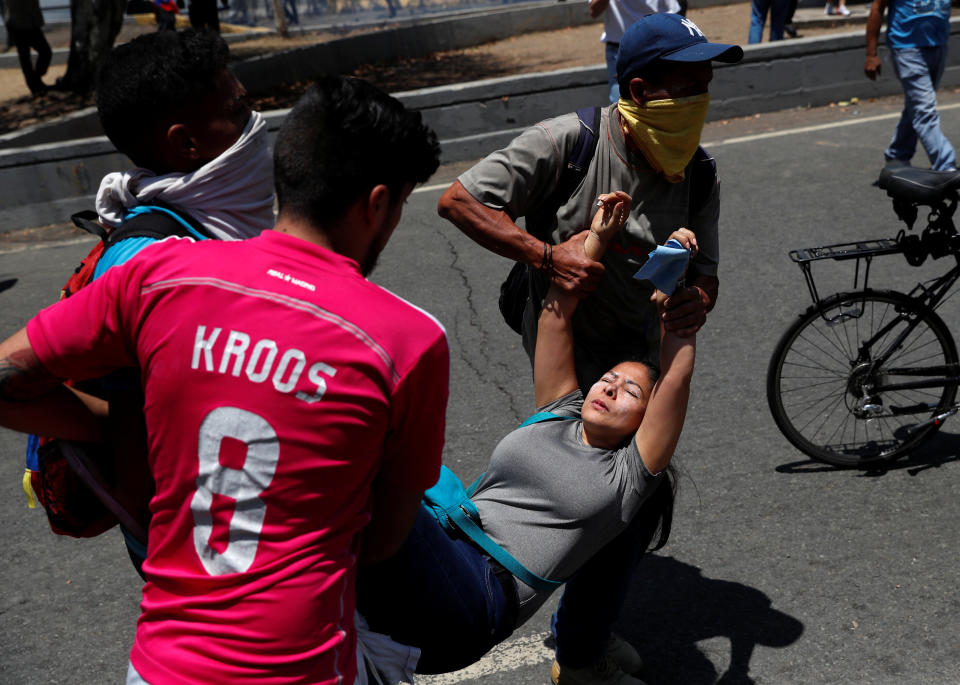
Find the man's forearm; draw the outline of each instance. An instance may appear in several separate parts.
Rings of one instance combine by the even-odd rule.
[[[878,53],[878,46],[879,36],[882,25],[886,4],[886,0],[875,0],[872,4],[869,13],[866,25],[866,57],[876,57]]]
[[[28,400],[43,395],[59,385],[61,381],[50,374],[39,360],[32,348],[25,327],[0,344],[0,401],[17,402]]]
[[[539,267],[543,261],[544,243],[528,233],[515,224],[506,212],[489,208],[478,201],[457,181],[443,195],[438,204],[438,214],[448,220],[474,241],[492,252],[516,261]]]
[[[43,366],[30,344],[25,328],[0,344],[0,426],[24,432],[82,441],[95,441],[102,438],[101,422],[107,414],[106,404],[96,398],[69,389]]]
[[[401,490],[386,486],[378,480],[374,482],[372,489],[372,504],[371,521],[363,531],[359,562],[363,564],[373,564],[389,558],[397,552],[409,534],[414,524],[423,496],[423,491],[414,492]]]
[[[107,413],[107,406],[105,402],[87,395],[81,395],[61,385],[39,397],[28,400],[13,401],[0,400],[0,426],[20,432],[85,442],[98,442],[104,439],[103,423]]]

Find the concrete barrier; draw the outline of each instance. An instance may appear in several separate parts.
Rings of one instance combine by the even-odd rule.
[[[822,105],[856,96],[862,99],[901,93],[900,84],[889,67],[878,81],[870,81],[863,74],[865,39],[863,30],[844,34],[746,46],[743,60],[735,65],[715,63],[709,121],[797,107]],[[444,160],[451,161],[474,158],[500,146],[520,130],[550,116],[603,102],[606,95],[606,73],[603,65],[482,81],[394,94],[408,106],[420,110],[444,143]],[[942,87],[960,85],[960,66],[954,56],[943,77]],[[960,55],[960,21],[960,17],[951,22],[951,55]]]
[[[590,67],[464,83],[394,94],[408,106],[419,110],[440,137],[444,162],[476,159],[501,146],[526,127],[551,116],[603,102],[606,95],[605,69],[602,64]],[[900,93],[900,87],[890,68],[874,83],[863,76],[864,34],[860,30],[846,34],[746,46],[744,60],[736,65],[717,64],[711,91],[712,102],[709,117],[713,120],[801,106],[815,106],[856,96],[862,99]],[[115,151],[104,137],[57,143],[50,143],[0,151],[0,232],[65,221],[71,212],[90,207],[100,179],[106,172],[130,167],[130,161]],[[953,57],[941,83],[945,87],[960,85],[960,66]],[[951,22],[951,55],[960,55],[960,17]],[[275,132],[285,112],[268,112],[268,128]]]

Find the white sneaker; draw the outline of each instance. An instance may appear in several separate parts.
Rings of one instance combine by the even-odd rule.
[[[836,13],[845,17],[850,16],[851,12],[846,6],[842,5],[837,7]]]
[[[607,656],[624,672],[630,674],[638,674],[643,668],[643,662],[639,654],[635,648],[622,638],[612,633],[606,649]]]
[[[578,669],[560,666],[556,660],[552,663],[551,678],[554,685],[645,685],[644,682],[626,673],[608,656],[605,656],[589,667]]]

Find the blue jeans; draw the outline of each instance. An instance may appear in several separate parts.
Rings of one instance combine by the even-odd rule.
[[[367,620],[371,630],[389,635],[400,643],[420,648],[422,653],[417,668],[417,673],[443,673],[463,668],[479,660],[485,653],[512,633],[516,622],[516,587],[510,579],[507,584],[514,595],[509,600],[488,557],[465,540],[451,538],[425,508],[421,507],[411,533],[398,553],[386,562],[359,568],[357,580],[357,608]]]
[[[619,85],[617,79],[616,61],[619,47],[619,43],[606,42],[605,45],[605,52],[608,82],[610,88],[609,93],[610,103],[616,103],[620,97]]]
[[[905,98],[904,108],[889,146],[884,154],[887,160],[909,161],[915,153],[918,137],[926,152],[933,169],[940,171],[956,168],[956,155],[952,145],[942,132],[937,107],[936,91],[945,68],[947,56],[947,45],[922,48],[902,49],[891,48],[891,53],[894,69],[903,87]]]
[[[559,606],[551,621],[551,627],[556,643],[556,658],[561,665],[570,668],[584,668],[591,665],[604,655],[611,631],[627,595],[632,577],[642,556],[649,547],[657,531],[660,512],[666,498],[672,501],[672,485],[665,476],[655,492],[651,494],[625,530],[596,554],[567,582]]]
[[[769,41],[775,41],[782,40],[785,20],[789,4],[789,0],[752,0],[751,21],[748,40],[750,44],[761,43],[762,35],[767,13],[770,12],[770,28]]]

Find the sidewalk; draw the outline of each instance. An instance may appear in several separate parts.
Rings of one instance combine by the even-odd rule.
[[[465,15],[502,10],[503,5],[456,9],[432,8],[422,12],[402,9],[392,18],[385,8],[342,14],[311,15],[300,13],[301,24],[289,27],[291,35],[297,43],[314,35],[318,43],[348,35],[374,32],[435,20],[452,15]],[[697,0],[692,0],[689,14],[707,33],[711,40],[745,44],[750,20],[750,2],[699,6]],[[851,16],[826,16],[819,0],[805,0],[795,13],[794,21],[799,37],[856,30],[866,22],[868,5],[850,3]],[[261,5],[258,12],[252,15],[256,23],[254,27],[222,23],[224,38],[232,45],[253,41],[258,43],[268,36],[271,42],[279,41]],[[15,51],[0,52],[0,101],[26,96],[28,92],[20,72]],[[69,25],[50,25],[45,35],[55,52],[53,63],[45,79],[49,84],[64,73],[69,43]],[[151,23],[138,23],[132,20],[125,23],[117,41],[122,42],[155,29]],[[557,56],[564,61],[555,68],[571,67],[603,62],[602,52],[598,49],[586,51],[591,55],[586,62],[577,59],[574,54]],[[554,49],[566,39],[568,47],[580,46],[579,32],[577,36],[551,36],[541,44],[543,53]],[[591,49],[599,36],[599,26],[592,23],[578,28]],[[273,49],[281,50],[296,46],[278,43]],[[495,43],[490,45],[495,56],[501,48]],[[518,9],[529,3],[513,3],[510,7]],[[502,49],[509,51],[509,45],[504,45]]]

